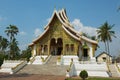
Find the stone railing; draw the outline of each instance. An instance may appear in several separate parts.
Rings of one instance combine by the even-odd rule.
[[[51,57],[51,55],[48,55],[45,59],[43,63],[44,64],[46,64]]]
[[[33,56],[30,60],[28,64],[32,64],[34,62],[35,58],[35,56]]]
[[[0,72],[13,74],[14,73],[21,69],[21,68],[27,64],[27,61],[15,60],[5,60],[1,67],[1,68]]]
[[[107,68],[108,70],[107,71],[111,77],[111,73],[110,68],[108,63],[106,63]]]
[[[14,67],[12,69],[12,73],[14,73],[21,69],[23,67],[27,64],[27,61],[24,61]]]
[[[115,64],[120,74],[120,64],[117,64],[115,61]]]

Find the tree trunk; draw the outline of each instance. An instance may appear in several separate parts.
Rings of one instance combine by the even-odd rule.
[[[109,41],[107,41],[107,45],[108,51],[108,55],[110,55],[109,45]],[[110,64],[110,56],[108,56],[109,57],[108,60]]]
[[[105,44],[105,51],[107,54],[107,48],[106,41],[104,42]]]
[[[85,78],[82,79],[85,80]]]

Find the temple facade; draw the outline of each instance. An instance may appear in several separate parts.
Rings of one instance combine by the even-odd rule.
[[[68,18],[66,14],[66,10],[64,9],[58,11],[56,10],[55,9],[50,20],[46,26],[45,25],[44,32],[39,36],[30,44],[29,45],[32,49],[32,56],[45,55],[55,55],[53,56],[58,55],[77,55],[80,59],[85,58],[90,58],[94,57],[96,48],[97,48],[98,42],[94,40],[92,40],[82,35],[82,33],[78,33],[78,32],[74,30],[74,28],[70,23]]]

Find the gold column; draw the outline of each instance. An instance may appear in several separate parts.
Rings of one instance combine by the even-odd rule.
[[[38,55],[40,55],[40,44],[38,42]]]
[[[36,55],[37,57],[37,44],[35,44],[35,49]]]
[[[75,51],[74,52],[76,56],[77,53],[77,44],[74,44]]]
[[[96,47],[93,43],[92,46],[92,55],[94,58],[95,54],[95,47]]]
[[[37,56],[39,53],[39,45],[38,42],[36,48],[37,46]]]
[[[50,39],[48,42],[48,55],[50,55]]]
[[[62,55],[64,55],[65,51],[65,45],[63,40],[63,51]]]
[[[68,44],[68,50],[67,55],[71,55],[72,53],[71,48],[71,44]]]

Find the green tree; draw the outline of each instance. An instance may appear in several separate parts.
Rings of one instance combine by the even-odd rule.
[[[31,48],[29,46],[27,49],[22,51],[21,58],[26,58],[27,60],[28,62],[31,56]]]
[[[99,40],[105,43],[105,51],[109,54],[110,54],[109,43],[110,42],[112,42],[112,37],[116,37],[115,34],[114,30],[113,32],[112,29],[114,25],[109,25],[108,22],[105,22],[102,26],[101,25],[97,31],[98,37]]]
[[[11,42],[9,46],[11,49],[11,55],[10,53],[11,57],[11,58],[15,59],[19,56],[19,52],[20,50],[18,46],[18,41],[16,41],[15,37],[12,42]]]
[[[0,52],[0,67],[3,63],[4,59],[4,54],[1,54]]]
[[[8,47],[8,43],[9,43],[7,39],[1,36],[0,37],[0,51],[4,53],[7,47]]]
[[[15,34],[16,36],[19,31],[18,28],[14,25],[10,25],[7,27],[6,28],[5,32],[10,39],[10,43],[15,37]]]
[[[9,38],[10,42],[9,40],[9,47],[10,51],[9,54],[9,58],[13,59],[14,54],[16,51],[16,49],[13,49],[13,43],[15,47],[16,43],[15,42],[16,40],[15,35],[17,35],[19,31],[17,27],[14,25],[10,25],[7,27],[6,28],[5,32]],[[16,47],[17,49],[17,46]]]
[[[105,46],[105,51],[107,52],[106,39],[105,30],[103,25],[99,27],[97,31],[98,36],[96,37],[102,42],[104,42]]]
[[[88,74],[86,70],[82,70],[79,75],[83,80],[85,80],[88,76]]]

